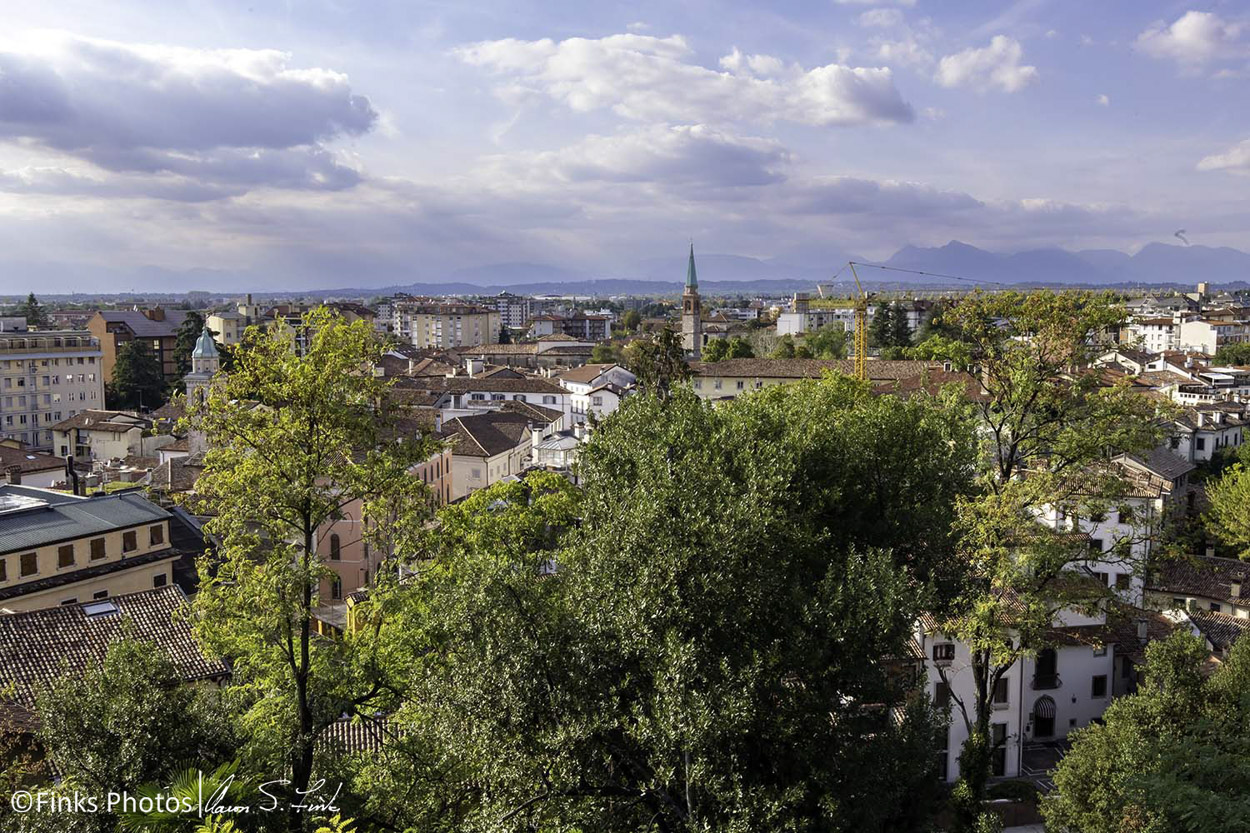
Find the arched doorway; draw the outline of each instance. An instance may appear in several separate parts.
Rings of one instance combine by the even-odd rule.
[[[1055,701],[1049,696],[1043,696],[1035,702],[1033,709],[1033,737],[1039,739],[1054,737],[1056,710]]]

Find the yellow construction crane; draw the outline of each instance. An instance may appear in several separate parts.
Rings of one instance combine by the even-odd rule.
[[[855,361],[854,372],[855,378],[864,381],[868,380],[867,365],[867,307],[868,297],[864,291],[856,273],[854,262],[848,262],[849,266],[853,275],[857,291],[854,301],[854,347]]]

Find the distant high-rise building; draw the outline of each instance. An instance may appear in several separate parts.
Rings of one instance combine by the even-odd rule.
[[[394,326],[394,332],[404,340],[419,348],[449,349],[499,343],[501,322],[500,313],[494,308],[465,303],[413,299],[394,301],[392,305]]]
[[[0,437],[18,440],[37,450],[53,450],[52,425],[84,410],[101,408],[104,404],[103,354],[99,341],[88,331],[30,331],[7,329],[0,333]]]

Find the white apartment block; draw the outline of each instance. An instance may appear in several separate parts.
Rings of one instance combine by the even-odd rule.
[[[6,330],[0,333],[0,438],[14,439],[26,443],[35,450],[51,451],[53,446],[52,425],[84,410],[101,408],[104,404],[104,384],[102,370],[102,352],[98,340],[87,331],[32,331]]]
[[[1180,343],[1180,321],[1170,317],[1150,317],[1136,320],[1127,325],[1130,335],[1130,340],[1142,349],[1150,353],[1159,353],[1178,350]]]
[[[1250,324],[1244,322],[1203,318],[1197,318],[1182,322],[1179,326],[1179,345],[1182,350],[1201,352],[1213,356],[1220,347],[1231,344],[1238,344],[1250,342]]]
[[[450,349],[499,343],[501,320],[498,309],[469,304],[398,300],[392,303],[393,330],[401,339],[419,348]]]

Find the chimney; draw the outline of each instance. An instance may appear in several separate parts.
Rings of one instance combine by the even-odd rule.
[[[71,493],[75,495],[80,495],[80,490],[79,477],[74,465],[74,455],[70,455],[66,457],[66,470],[67,480],[71,487]]]
[[[1241,598],[1242,581],[1236,580],[1231,582],[1230,583],[1230,596],[1233,598]]]
[[[144,316],[153,321],[165,321],[165,312],[163,308],[159,306],[153,308],[148,310],[144,310]]]
[[[543,439],[542,428],[535,426],[532,422],[528,424],[531,438],[531,460],[534,465],[539,465],[539,452],[538,448]]]
[[[1205,425],[1205,418],[1206,416],[1204,412],[1198,410],[1197,415],[1197,426],[1201,428]]]
[[[6,471],[7,478],[10,485],[20,485],[22,481],[22,470],[20,465],[12,465],[7,468]]]
[[[1148,636],[1148,622],[1144,619],[1138,619],[1136,622],[1136,631],[1138,640],[1145,642]]]
[[[434,420],[434,428],[435,432],[441,432],[443,423],[443,418],[441,410],[435,411]]]

